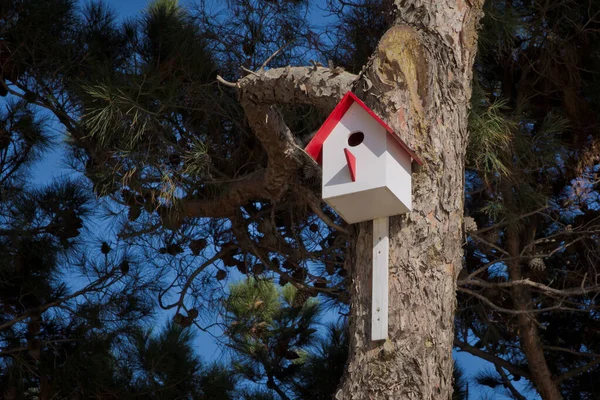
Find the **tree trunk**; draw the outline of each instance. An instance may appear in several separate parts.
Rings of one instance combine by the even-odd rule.
[[[535,314],[531,313],[521,313],[516,316],[519,329],[519,338],[522,350],[526,357],[532,382],[544,400],[562,400],[562,395],[557,382],[553,376],[546,361],[539,334]],[[511,259],[507,264],[508,273],[510,281],[519,281],[523,279],[520,262],[520,234],[516,228],[509,226],[507,230],[506,248]],[[516,285],[511,287],[511,296],[515,310],[523,312],[531,309],[533,304],[532,295],[526,286]],[[513,187],[505,181],[502,191],[505,203],[509,209],[515,210],[513,195]]]
[[[523,351],[527,359],[528,367],[531,376],[531,380],[544,400],[562,400],[562,395],[557,385],[547,364],[537,328],[537,323],[534,314],[522,313],[517,315],[517,319],[519,330],[520,343]],[[521,311],[525,311],[531,309],[532,303],[531,295],[527,287],[519,285],[511,287],[511,296],[516,310]],[[510,257],[518,256],[519,252],[518,232],[508,232],[508,248]],[[520,268],[518,259],[508,262],[509,281],[519,281],[523,279]]]
[[[418,171],[413,172],[413,209],[411,213],[390,218],[389,333],[389,341],[373,343],[370,338],[372,239],[372,223],[359,223],[353,259],[348,261],[352,279],[350,334],[350,357],[347,372],[335,399],[450,399],[452,391],[452,355],[456,278],[462,264],[464,161],[467,139],[467,114],[471,89],[472,65],[476,48],[476,29],[481,13],[482,0],[450,1],[397,0],[398,13],[396,23],[382,38],[372,61],[363,78],[363,99],[383,117],[405,141],[414,147],[426,164]]]

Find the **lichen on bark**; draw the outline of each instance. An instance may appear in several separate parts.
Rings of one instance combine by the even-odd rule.
[[[373,71],[378,80],[390,90],[397,88],[406,88],[410,96],[410,108],[419,120],[423,120],[424,103],[427,97],[427,77],[428,66],[425,52],[418,36],[418,32],[412,27],[404,25],[398,25],[390,28],[381,39],[378,45],[374,62]]]

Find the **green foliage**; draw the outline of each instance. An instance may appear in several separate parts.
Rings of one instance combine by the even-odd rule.
[[[34,111],[33,107],[25,101],[20,101],[9,101],[0,112],[0,184],[4,185],[11,184],[19,185],[17,181],[23,179],[28,167],[40,157],[44,149],[52,143],[47,131],[46,120]],[[10,195],[7,192],[4,196]]]
[[[513,132],[517,125],[502,112],[506,110],[507,101],[497,100],[491,103],[484,97],[478,97],[475,89],[472,101],[473,106],[469,118],[469,145],[467,151],[467,165],[482,172],[483,177],[488,181],[499,175],[508,175],[510,170],[510,163],[507,159],[511,149],[510,145],[513,137]]]
[[[466,212],[476,220],[478,228],[491,228],[468,240],[465,249],[465,276],[471,274],[486,284],[485,288],[464,286],[477,292],[478,299],[459,293],[459,305],[456,320],[458,336],[486,352],[527,371],[529,360],[521,344],[522,323],[513,314],[498,312],[499,308],[514,309],[519,301],[532,308],[554,307],[558,298],[536,290],[521,298],[502,286],[522,279],[559,290],[572,290],[585,284],[581,278],[596,268],[590,260],[598,257],[598,242],[583,231],[597,228],[598,211],[588,193],[598,193],[598,180],[589,173],[598,168],[598,103],[594,94],[598,88],[597,74],[598,34],[591,26],[597,23],[595,15],[600,6],[599,2],[513,2],[498,0],[485,2],[485,12],[474,71],[472,110],[469,120],[470,141],[468,150]],[[597,327],[600,322],[588,309],[594,295],[561,297],[578,311],[570,313],[556,312],[533,314],[529,316],[539,329],[538,339],[543,346],[563,349],[544,352],[549,370],[556,377],[585,363],[584,358],[568,352],[590,352],[596,341],[579,333],[583,326]],[[600,370],[593,366],[582,375],[585,379],[573,378],[561,383],[564,398],[593,398],[599,390],[591,383]],[[502,376],[494,371],[477,376],[478,383],[507,392]],[[511,376],[509,380],[520,381],[521,376]],[[590,245],[571,244],[580,241]],[[494,249],[485,242],[496,244]]]
[[[502,380],[499,374],[492,370],[483,370],[476,374],[475,378],[474,376],[475,381],[478,385],[485,386],[490,388],[495,389],[503,386]]]
[[[91,97],[93,102],[98,103],[103,105],[103,107],[95,108],[90,108],[84,118],[86,126],[89,130],[92,137],[97,137],[101,144],[108,144],[115,136],[121,138],[120,142],[125,145],[125,149],[129,149],[133,147],[146,137],[147,140],[147,135],[153,121],[157,121],[152,116],[152,112],[144,107],[129,96],[120,90],[113,92],[111,87],[99,85],[84,88]],[[119,132],[118,136],[114,133]],[[124,143],[123,139],[128,141]]]
[[[324,400],[333,398],[337,390],[337,386],[331,382],[340,382],[345,371],[349,345],[346,329],[347,331],[347,326],[331,324],[326,327],[326,336],[320,340],[315,349],[307,357],[294,382],[294,387],[299,399],[310,400]]]
[[[234,382],[231,373],[221,366],[216,364],[204,366],[195,355],[193,342],[194,338],[192,331],[170,323],[157,336],[150,331],[139,330],[133,337],[133,354],[136,358],[135,368],[140,372],[134,382],[137,392],[156,399],[175,399],[191,397],[201,399],[228,399],[234,388]]]
[[[319,303],[310,299],[300,306],[293,307],[299,291],[289,283],[279,291],[276,285],[270,281],[247,279],[239,283],[230,286],[230,295],[225,304],[226,313],[225,317],[227,344],[232,350],[233,361],[237,372],[240,376],[251,381],[267,383],[267,387],[279,393],[293,390],[295,380],[307,360],[309,350],[316,342],[316,327],[320,311]]]
[[[191,345],[193,338],[192,332],[184,329],[176,325],[168,325],[162,333],[157,337],[152,337],[150,332],[141,333],[136,341],[137,352],[140,358],[140,364],[144,370],[150,371],[151,375],[148,378],[148,384],[153,385],[157,384],[177,390],[183,389],[178,386],[189,385],[192,378],[199,371],[199,364],[194,353]]]

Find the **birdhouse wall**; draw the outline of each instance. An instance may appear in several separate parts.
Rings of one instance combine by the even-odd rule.
[[[333,129],[323,144],[322,172],[323,176],[322,197],[331,206],[349,223],[355,223],[405,213],[411,210],[411,157],[381,124],[359,105],[354,103]],[[355,159],[355,181],[352,180],[345,149],[349,150]],[[348,140],[352,134],[360,131],[365,135],[362,143],[353,146]]]
[[[385,176],[384,172],[386,164],[385,157],[381,157],[386,151],[386,136],[388,132],[361,107],[355,102],[349,109],[324,142],[323,147],[323,199],[329,198],[376,188],[385,185]],[[345,154],[343,149],[349,149],[356,159],[356,181],[352,181]],[[351,134],[359,131],[364,133],[364,139],[362,143],[353,147],[348,144],[348,139]]]
[[[386,135],[387,145],[387,151],[385,155],[386,164],[385,171],[385,184],[388,188],[403,204],[407,210],[402,212],[407,212],[412,210],[412,180],[411,176],[412,168],[412,160],[410,156],[400,145],[396,140],[389,135]]]

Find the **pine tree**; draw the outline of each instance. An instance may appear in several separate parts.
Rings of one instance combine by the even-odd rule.
[[[94,201],[82,181],[61,179],[46,185],[34,185],[32,170],[34,162],[43,157],[51,142],[48,125],[28,102],[5,102],[0,117],[0,131],[2,135],[2,148],[0,152],[0,315],[0,377],[1,397],[8,399],[65,397],[69,394],[87,396],[103,394],[109,398],[109,392],[119,386],[112,369],[114,361],[113,351],[120,336],[127,334],[133,324],[140,323],[150,314],[152,303],[147,303],[152,281],[140,275],[139,265],[132,264],[126,270],[122,267],[126,261],[119,255],[95,258],[84,253],[81,237]]]
[[[0,207],[2,218],[0,225],[0,395],[3,399],[96,398],[112,399],[144,398],[169,399],[186,397],[201,399],[228,399],[234,388],[233,375],[221,366],[202,365],[194,354],[191,331],[170,325],[159,335],[144,331],[142,325],[153,312],[154,275],[142,271],[140,264],[104,242],[91,244],[82,238],[85,234],[84,223],[89,222],[94,201],[89,190],[82,181],[58,180],[45,186],[33,185],[33,163],[43,157],[51,142],[45,121],[26,102],[6,103],[0,118],[0,130],[3,140],[0,155]]]
[[[221,298],[224,280],[238,273],[275,278],[280,283],[292,282],[305,293],[318,293],[344,310],[351,303],[349,368],[340,393],[365,397],[375,393],[389,397],[416,396],[420,398],[444,397],[451,391],[451,350],[455,278],[461,259],[463,159],[467,142],[467,111],[481,2],[469,2],[462,7],[437,2],[395,1],[384,18],[375,18],[378,35],[356,47],[357,55],[336,53],[336,60],[347,60],[355,75],[318,54],[311,63],[305,51],[317,52],[323,45],[310,30],[297,34],[309,6],[307,1],[282,0],[267,3],[228,1],[227,18],[216,25],[205,13],[193,14],[170,0],[154,1],[142,19],[119,25],[104,7],[88,6],[83,17],[73,11],[73,2],[43,2],[39,8],[26,1],[12,2],[4,12],[4,77],[9,95],[25,99],[50,112],[67,129],[75,155],[98,195],[106,195],[126,206],[128,220],[119,235],[133,244],[144,244],[149,264],[170,265],[175,276],[167,291],[177,293],[173,304],[166,304],[167,292],[158,296],[161,307],[175,310],[179,324],[191,325]],[[413,280],[397,279],[403,286],[391,294],[391,311],[405,313],[418,306],[419,322],[391,328],[404,334],[386,344],[390,357],[380,357],[368,348],[363,312],[370,296],[360,283],[368,280],[367,270],[357,267],[370,264],[369,226],[349,227],[318,200],[318,170],[301,150],[302,145],[346,90],[355,90],[425,156],[428,166],[415,176],[415,210],[409,219],[392,219],[392,247],[413,249],[395,253],[395,263],[413,272]],[[380,381],[366,379],[375,370],[388,372]],[[424,361],[426,368],[402,368]],[[393,50],[406,47],[408,53],[401,57]],[[387,378],[401,382],[393,387],[385,383]],[[190,244],[207,241],[203,250]],[[309,67],[284,67],[293,62]],[[397,117],[402,108],[405,126]]]
[[[309,348],[315,344],[318,319],[320,312],[319,304],[313,298],[300,302],[296,299],[303,294],[289,283],[279,291],[277,285],[269,281],[250,279],[231,285],[229,295],[224,305],[224,317],[226,344],[232,351],[232,362],[239,375],[252,382],[261,383],[274,392],[282,399],[294,398],[294,381],[306,360]]]
[[[597,285],[586,278],[595,274],[597,248],[597,182],[594,177],[599,155],[593,150],[598,139],[596,113],[597,103],[591,94],[597,86],[595,26],[599,23],[594,16],[600,5],[595,2],[589,4],[487,1],[476,69],[468,162],[466,207],[477,226],[467,237],[465,270],[461,271],[457,339],[458,347],[496,364],[496,368],[483,376],[482,381],[490,386],[506,389],[519,398],[524,398],[511,384],[523,377],[529,379],[543,398],[594,398],[599,390],[592,382],[599,370],[594,335],[578,333],[595,331],[600,321],[595,317]]]

